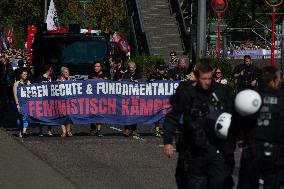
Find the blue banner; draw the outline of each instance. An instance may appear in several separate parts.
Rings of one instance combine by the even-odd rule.
[[[127,125],[134,124],[150,124],[161,120],[170,109],[169,98],[175,91],[178,86],[178,82],[166,81],[159,81],[150,83],[142,82],[137,83],[129,82],[116,82],[104,80],[86,80],[82,81],[68,81],[62,82],[58,81],[46,83],[37,83],[26,86],[18,86],[18,98],[22,114],[29,116],[30,122],[48,125],[56,125],[69,123],[76,124],[102,123]]]

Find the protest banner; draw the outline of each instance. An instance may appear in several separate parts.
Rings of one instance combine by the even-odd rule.
[[[98,123],[115,124],[127,125],[132,124],[149,124],[161,120],[170,109],[169,98],[175,91],[178,86],[178,82],[166,81],[159,81],[150,83],[142,82],[137,83],[129,82],[116,82],[104,80],[85,80],[81,81],[72,81],[60,82],[56,81],[48,83],[37,83],[26,86],[19,86],[18,91],[18,98],[22,113],[29,116],[30,122],[48,125],[56,125],[69,123],[78,124]]]

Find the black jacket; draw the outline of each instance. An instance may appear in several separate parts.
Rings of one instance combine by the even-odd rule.
[[[198,85],[192,86],[191,82],[187,81],[185,82],[181,82],[174,95],[172,96],[171,101],[172,109],[166,116],[163,127],[164,131],[164,144],[172,144],[174,135],[176,128],[180,127],[180,123],[183,122],[183,129],[186,145],[190,147],[198,142],[195,137],[193,137],[195,130],[194,125],[196,124],[205,131],[206,136],[205,136],[208,143],[215,146],[226,153],[231,154],[233,153],[235,146],[235,141],[236,135],[234,130],[230,126],[229,136],[225,141],[216,137],[214,129],[214,123],[212,123],[206,117],[214,112],[213,108],[217,107],[218,111],[232,113],[234,96],[232,88],[228,86],[213,82],[210,89],[205,91]],[[213,93],[218,97],[218,101],[214,100]]]
[[[240,136],[244,143],[249,143],[255,141],[264,142],[268,142],[280,144],[284,144],[284,90],[282,89],[276,90],[270,89],[267,87],[261,87],[258,91],[262,99],[262,104],[259,111],[252,115],[245,117],[238,116],[238,121],[241,134]]]

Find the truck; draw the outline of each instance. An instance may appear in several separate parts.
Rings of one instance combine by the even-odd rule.
[[[93,71],[92,66],[94,62],[98,60],[102,62],[107,66],[107,62],[110,55],[119,53],[120,50],[117,45],[110,41],[110,35],[96,32],[97,33],[51,33],[46,32],[42,33],[37,33],[34,39],[32,47],[33,61],[33,65],[34,73],[35,77],[39,76],[44,65],[48,64],[52,66],[54,71],[53,74],[55,76],[60,76],[60,68],[63,66],[69,68],[71,78],[76,80],[80,80],[87,79],[92,72]]]

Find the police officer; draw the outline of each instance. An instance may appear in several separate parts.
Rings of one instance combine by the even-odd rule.
[[[237,91],[239,91],[245,89],[256,89],[258,84],[259,74],[259,70],[256,66],[252,65],[252,61],[250,56],[249,55],[245,55],[244,58],[244,63],[237,66],[235,68],[233,71],[233,79],[237,80],[236,81],[237,86],[236,87]]]
[[[234,165],[234,159],[233,155],[234,149],[234,136],[230,130],[226,140],[216,137],[214,126],[217,119],[213,118],[221,112],[231,112],[233,104],[233,92],[230,87],[214,82],[212,77],[213,73],[213,67],[210,63],[210,59],[201,59],[196,65],[195,74],[198,81],[193,83],[189,81],[181,82],[174,95],[171,100],[172,110],[166,116],[163,127],[164,131],[164,153],[169,157],[173,157],[173,140],[175,129],[180,126],[180,120],[183,116],[183,137],[177,148],[179,152],[178,163],[176,171],[176,180],[179,189],[227,189],[232,188],[233,184],[231,175]]]
[[[264,182],[264,188],[269,189],[280,189],[280,169],[283,162],[283,154],[284,127],[283,129],[284,121],[284,96],[283,98],[284,91],[278,87],[280,80],[280,72],[277,68],[270,66],[262,68],[261,72],[259,93],[261,97],[259,97],[262,102],[259,111],[252,115],[242,116],[239,117],[240,127],[242,134],[242,152],[238,188],[241,189],[259,189],[259,179],[262,178]],[[236,107],[239,106],[236,102]]]

